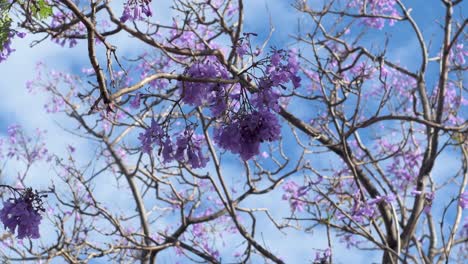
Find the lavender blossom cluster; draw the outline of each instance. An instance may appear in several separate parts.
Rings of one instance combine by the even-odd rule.
[[[180,92],[182,102],[192,107],[205,107],[209,109],[212,117],[218,124],[214,131],[214,141],[218,146],[235,154],[239,154],[243,160],[248,160],[260,153],[260,145],[264,142],[272,142],[280,139],[281,126],[276,114],[279,110],[279,100],[281,96],[279,88],[283,88],[290,81],[295,88],[300,86],[301,79],[298,75],[299,69],[299,63],[295,51],[274,50],[271,55],[264,62],[263,76],[256,77],[258,91],[251,91],[232,81],[234,75],[215,57],[209,57],[193,63],[185,69],[184,76],[194,79],[179,81],[177,86]],[[194,168],[200,168],[206,166],[208,159],[204,157],[202,150],[203,136],[195,136],[192,129],[187,129],[178,136],[174,147],[169,135],[163,132],[162,127],[153,120],[151,125],[139,138],[142,144],[142,152],[151,153],[153,144],[159,145],[165,163],[173,160],[186,161]]]
[[[20,198],[12,198],[4,202],[3,207],[0,211],[0,221],[5,225],[3,226],[12,233],[17,232],[17,239],[30,238],[36,239],[40,237],[39,228],[42,218],[39,211],[43,210],[42,206],[41,197],[43,197],[34,192],[30,189],[26,189]]]

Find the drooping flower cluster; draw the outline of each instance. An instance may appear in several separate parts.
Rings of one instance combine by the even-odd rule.
[[[316,254],[315,258],[313,263],[315,264],[319,264],[328,263],[328,261],[331,255],[331,249],[329,248],[326,249],[322,251],[324,252],[317,251]]]
[[[233,153],[239,154],[243,160],[247,160],[260,153],[260,143],[267,141],[271,142],[279,139],[281,127],[277,117],[272,113],[266,109],[261,109],[248,113],[240,114],[236,115],[231,123],[225,124],[220,128],[216,130],[214,138],[218,145],[223,148],[229,150]]]
[[[278,86],[286,83],[291,81],[294,87],[294,88],[298,88],[300,85],[301,78],[297,75],[299,70],[299,62],[297,56],[297,52],[294,50],[290,50],[286,52],[282,50],[278,50],[273,53],[271,59],[271,63],[267,70],[269,74],[269,79],[271,82],[272,86]]]
[[[130,108],[135,109],[139,109],[141,102],[140,103],[141,99],[141,93],[137,93],[130,102]]]
[[[203,136],[199,135],[195,135],[193,130],[187,129],[177,137],[176,145],[176,149],[174,155],[175,159],[181,162],[186,162],[190,164],[192,168],[201,168],[205,167],[209,159],[203,155],[202,148]]]
[[[181,80],[177,83],[181,97],[181,101],[188,105],[196,107],[207,107],[211,112],[211,116],[221,124],[214,131],[214,141],[222,148],[240,155],[242,159],[247,160],[259,154],[261,142],[278,140],[281,127],[275,112],[279,111],[279,100],[281,96],[278,88],[284,88],[290,81],[295,88],[300,87],[299,66],[298,57],[296,51],[274,50],[273,54],[252,67],[261,67],[262,77],[255,77],[253,73],[249,76],[254,76],[258,86],[258,90],[254,92],[234,82],[232,75],[224,65],[218,61],[217,57],[209,56],[201,60],[196,61],[185,69],[184,75],[189,80]],[[200,141],[194,136],[186,137],[192,134],[189,129],[179,135],[174,147],[169,135],[152,123],[151,127],[144,133],[140,134],[143,152],[150,153],[152,149],[152,144],[160,145],[159,153],[163,153],[164,161],[169,162],[173,160],[188,161],[194,168],[206,166],[206,160],[197,146]],[[138,104],[138,96],[133,100]]]
[[[124,4],[124,8],[123,13],[120,19],[121,22],[125,22],[128,20],[143,20],[142,13],[146,15],[148,17],[152,16],[152,12],[150,6],[151,0],[128,0],[128,2]]]
[[[201,168],[205,167],[209,159],[203,155],[202,146],[203,140],[203,136],[195,134],[194,130],[192,128],[188,128],[178,135],[176,141],[175,146],[169,135],[167,135],[159,124],[153,119],[150,127],[146,129],[144,133],[140,133],[139,138],[142,145],[142,152],[150,154],[153,150],[153,145],[157,145],[160,147],[158,153],[162,154],[163,162],[167,163],[176,160],[180,162],[188,163],[193,168]]]
[[[395,23],[395,19],[389,19],[377,16],[386,16],[399,17],[395,0],[370,0],[366,1],[362,0],[352,0],[348,3],[348,7],[353,8],[357,8],[362,15],[366,9],[366,14],[376,16],[374,17],[362,17],[362,23],[367,26],[372,28],[381,29],[385,26],[385,20],[389,20],[389,24],[392,25]]]
[[[67,28],[66,32],[62,33],[70,37],[61,37],[61,35],[56,36],[51,40],[55,43],[63,47],[65,47],[68,41],[68,47],[71,48],[75,47],[78,43],[78,39],[70,36],[77,35],[81,35],[86,33],[86,26],[81,22],[79,22]],[[51,28],[55,28],[59,29],[63,27],[64,24],[68,24],[72,20],[74,19],[74,15],[70,12],[66,13],[62,12],[57,12],[52,15]]]
[[[13,198],[3,203],[4,207],[0,211],[0,219],[4,225],[11,233],[15,233],[17,228],[17,238],[22,239],[27,237],[36,239],[40,237],[39,230],[39,225],[42,218],[39,211],[44,211],[41,199],[45,195],[40,195],[36,192],[35,194],[31,189],[26,189],[21,197],[17,199]]]
[[[10,31],[6,40],[4,43],[0,43],[0,47],[4,48],[1,50],[0,51],[0,63],[6,60],[15,50],[15,49],[11,47],[12,41],[12,39],[16,36],[21,37],[19,38],[24,38],[26,34],[21,32],[18,32]]]
[[[465,57],[468,56],[468,49],[464,48],[464,44],[462,43],[454,45],[454,47],[451,51],[449,55],[450,60],[454,63],[459,65],[462,66],[466,63]]]
[[[291,81],[295,89],[301,86],[301,79],[298,74],[299,70],[299,62],[297,58],[297,54],[295,50],[291,50],[287,52],[283,50],[274,50],[268,62],[270,62],[266,68],[264,77],[260,78],[258,85],[259,91],[253,95],[251,101],[254,106],[258,108],[267,108],[275,111],[279,111],[279,104],[280,92],[277,88],[284,88],[284,85]]]
[[[290,206],[293,212],[302,212],[304,209],[305,202],[303,200],[309,189],[309,187],[307,186],[300,186],[293,181],[289,181],[282,187],[285,192],[282,197],[283,200],[287,200],[290,202]]]
[[[212,83],[204,82],[185,82],[183,81],[178,83],[182,96],[182,101],[190,105],[195,106],[208,105],[210,108],[213,115],[216,116],[220,115],[227,107],[225,98],[231,85],[227,84],[221,84],[213,82]],[[186,69],[185,75],[189,77],[198,78],[206,78],[227,79],[229,78],[229,74],[225,67],[220,64],[217,60],[211,59],[207,59],[203,61],[196,62]]]
[[[142,145],[142,152],[145,153],[149,154],[152,152],[154,143],[165,146],[162,140],[164,136],[164,133],[161,127],[154,119],[152,119],[150,127],[146,129],[144,133],[140,133],[138,138],[140,141]]]

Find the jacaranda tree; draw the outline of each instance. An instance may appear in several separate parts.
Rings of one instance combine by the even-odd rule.
[[[369,256],[369,262],[377,256],[381,263],[464,263],[468,257],[468,191],[468,166],[466,78],[467,32],[466,3],[462,0],[354,0],[288,1],[288,13],[297,12],[297,29],[288,33],[289,39],[275,39],[275,23],[283,23],[280,16],[261,22],[266,31],[252,31],[245,11],[256,3],[275,4],[258,0],[90,0],[0,0],[0,62],[7,65],[17,43],[27,35],[33,49],[51,40],[58,49],[70,49],[80,53],[83,61],[75,61],[71,72],[43,62],[38,64],[34,79],[25,81],[31,96],[47,94],[48,100],[43,109],[53,116],[66,116],[75,125],[62,127],[70,133],[70,144],[63,147],[65,156],[49,152],[46,144],[54,139],[40,128],[34,133],[14,124],[2,133],[0,159],[3,168],[1,191],[3,202],[0,219],[4,227],[1,238],[1,262],[28,261],[46,263],[157,263],[252,263],[357,263],[345,257],[350,252]],[[310,246],[307,255],[293,258],[279,249],[285,244],[302,246],[304,235],[320,240],[321,248]],[[39,167],[53,179],[47,190],[28,184],[28,174]],[[86,139],[89,144],[87,159],[77,158],[74,138]]]

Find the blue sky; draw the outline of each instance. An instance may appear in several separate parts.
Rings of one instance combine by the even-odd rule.
[[[51,152],[61,155],[66,155],[66,146],[72,141],[78,152],[76,159],[88,160],[92,150],[92,143],[71,135],[60,127],[73,128],[76,124],[63,116],[46,114],[43,107],[47,98],[40,93],[32,95],[27,92],[25,86],[26,81],[34,78],[36,62],[42,61],[51,68],[66,72],[71,71],[79,72],[82,67],[90,67],[86,55],[86,46],[80,45],[74,49],[62,48],[54,43],[46,41],[33,48],[29,48],[29,43],[38,37],[28,36],[23,40],[16,39],[13,44],[17,51],[13,53],[6,63],[0,64],[0,96],[3,100],[0,106],[0,136],[6,132],[6,127],[13,123],[21,124],[27,131],[32,131],[36,128],[46,129],[48,133],[48,147]],[[246,20],[245,32],[259,32],[259,40],[265,37],[270,27],[269,22],[270,15],[275,29],[270,44],[279,47],[288,46],[292,43],[288,36],[296,33],[298,20],[305,19],[303,15],[298,15],[290,6],[292,1],[280,0],[245,0]],[[288,230],[287,235],[279,233],[265,216],[259,216],[259,231],[271,249],[290,263],[302,263],[312,260],[316,249],[324,249],[327,245],[326,237],[323,229],[317,229],[313,234]],[[417,64],[419,56],[412,51],[417,42],[415,38],[406,38],[402,32],[395,31],[391,40],[389,56],[397,59],[410,67]],[[417,22],[422,21],[423,34],[428,37],[432,36],[437,39],[438,26],[424,17],[441,15],[436,12],[441,11],[439,1],[424,2],[420,1],[406,1],[414,7],[412,13]],[[335,243],[336,261],[340,263],[368,263],[379,260],[379,255],[347,250],[343,244]],[[289,210],[288,206],[278,207],[276,203],[281,199],[281,192],[275,192],[269,196],[256,200],[247,200],[245,206],[276,208],[273,214],[278,217],[286,215]],[[39,166],[33,170],[29,178],[30,184],[38,188],[47,188],[53,174],[49,173],[48,166]],[[170,21],[171,12],[167,12],[168,1],[153,1],[155,18],[160,21]],[[119,54],[133,54],[141,47],[132,45],[126,37],[112,40],[119,44]],[[446,154],[440,157],[440,166],[436,166],[434,173],[443,175],[449,172],[454,162],[450,155]],[[114,199],[114,188],[100,187],[100,194],[104,200]],[[118,205],[124,208],[132,208],[133,203],[120,195]],[[161,254],[161,263],[172,263],[171,250]],[[228,176],[236,177],[236,170],[228,165],[224,168]],[[369,34],[369,41],[372,41],[373,35]],[[301,111],[299,106],[292,111]],[[15,168],[11,168],[6,171],[14,172]],[[104,179],[101,186],[106,186]]]

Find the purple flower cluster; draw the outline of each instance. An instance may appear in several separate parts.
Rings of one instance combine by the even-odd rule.
[[[376,204],[382,201],[389,202],[387,201],[393,199],[391,196],[387,197],[379,197],[375,199],[371,199],[365,202],[361,198],[361,194],[359,190],[356,190],[352,196],[353,201],[353,205],[350,212],[348,213],[355,222],[363,224],[367,222],[369,219],[373,219],[377,213],[376,208]],[[341,220],[347,217],[343,214],[339,212],[337,214],[337,219]]]
[[[401,149],[400,151],[398,144],[394,144],[389,142],[385,139],[381,139],[383,140],[379,140],[379,146],[381,147],[381,151],[387,155],[392,155],[391,163],[388,164],[386,169],[389,175],[391,175],[394,179],[396,184],[401,188],[406,188],[410,184],[414,183],[415,178],[417,174],[418,169],[420,166],[423,156],[419,149],[411,147],[407,149]]]
[[[297,52],[294,50],[290,50],[287,52],[283,50],[277,50],[273,52],[270,61],[270,65],[267,69],[267,76],[270,81],[272,86],[279,86],[291,81],[294,87],[299,88],[301,79],[298,75],[299,69],[299,64]]]
[[[212,1],[204,1],[208,4],[211,4],[216,10],[217,8],[219,13],[222,9],[224,13],[225,12],[227,17],[232,17],[238,10],[238,9],[237,5],[235,5],[234,1],[215,0],[210,0]],[[228,1],[228,6],[224,5],[226,1],[227,3]]]
[[[163,139],[164,135],[164,131],[154,119],[152,119],[150,127],[146,129],[144,133],[140,133],[138,138],[141,142],[142,146],[141,148],[143,153],[145,153],[150,154],[153,150],[153,145],[156,143],[161,146],[164,146]]]
[[[26,237],[35,239],[40,237],[39,230],[39,225],[42,218],[39,212],[42,208],[42,202],[40,202],[40,198],[37,194],[33,193],[31,189],[27,189],[21,198],[15,199],[11,199],[3,203],[4,207],[0,211],[0,219],[4,225],[5,228],[8,228],[11,233],[14,233],[17,228],[17,236],[20,240]]]
[[[177,137],[176,145],[176,149],[174,155],[175,159],[181,162],[186,162],[190,164],[192,168],[201,168],[205,167],[209,159],[203,155],[202,148],[203,136],[199,135],[195,135],[193,130],[187,129]]]
[[[56,13],[52,15],[51,28],[62,28],[64,24],[68,24],[73,18],[74,20],[74,16],[71,12],[67,13]],[[68,36],[79,35],[86,33],[86,29],[85,25],[81,22],[77,23],[77,24],[67,28],[66,33]],[[78,43],[77,38],[62,38],[59,36],[57,36],[52,39],[52,41],[58,44],[63,47],[68,43],[68,47],[71,48],[75,47]]]
[[[466,62],[465,57],[468,56],[468,49],[466,49],[464,48],[464,44],[456,44],[454,48],[451,51],[449,55],[449,57],[453,63],[463,66]]]
[[[435,193],[433,192],[424,192],[424,193],[415,189],[411,191],[411,194],[415,196],[424,195],[425,204],[423,210],[426,213],[430,213],[432,206],[432,201],[433,201],[435,197]]]
[[[443,103],[444,122],[448,125],[459,125],[464,123],[465,121],[464,115],[460,114],[460,110],[468,104],[468,100],[465,99],[461,94],[457,93],[458,88],[452,83],[448,83],[448,84],[445,90],[444,105]],[[438,85],[433,90],[433,92],[430,98],[435,103],[438,97]]]
[[[171,65],[173,64],[169,57],[163,56],[151,57],[151,55],[145,52],[141,56],[145,58],[138,64],[136,68],[140,73],[140,79],[143,79],[154,74],[158,72],[165,71],[169,71]],[[149,86],[154,89],[163,89],[167,87],[170,82],[166,79],[157,79],[150,82]]]
[[[463,192],[460,196],[459,200],[459,204],[462,209],[467,209],[468,207],[468,191]]]
[[[345,244],[347,249],[349,249],[353,247],[357,247],[360,243],[362,241],[357,241],[355,235],[349,234],[342,234],[341,239],[340,237],[340,242]]]
[[[328,263],[328,261],[331,255],[331,249],[329,248],[326,249],[322,251],[324,252],[317,251],[316,254],[315,258],[313,263],[321,264],[324,263]]]
[[[285,192],[282,197],[283,200],[289,200],[290,202],[290,206],[293,212],[297,211],[301,213],[304,209],[304,205],[305,203],[300,199],[307,194],[308,190],[308,186],[303,186],[299,187],[294,181],[289,181],[282,187]]]
[[[196,133],[190,128],[185,129],[183,133],[180,133],[177,137],[175,145],[173,143],[170,137],[165,133],[160,125],[153,119],[150,126],[144,133],[140,133],[139,138],[141,142],[142,146],[141,148],[144,153],[150,154],[153,150],[153,145],[155,144],[160,146],[159,153],[162,153],[163,162],[167,163],[176,160],[180,162],[187,163],[193,168],[201,168],[205,167],[209,159],[203,155],[202,148],[203,136],[194,134]]]
[[[141,102],[141,93],[138,92],[133,98],[130,102],[130,108],[135,109],[139,109]]]
[[[366,1],[360,0],[351,0],[348,4],[348,8],[357,8],[362,14],[365,7],[367,15],[382,16],[388,16],[399,17],[395,0],[370,0]],[[381,18],[377,17],[362,17],[362,23],[367,26],[373,28],[381,30],[385,25],[385,20],[390,20],[389,24],[392,25],[396,22],[392,19]],[[367,2],[367,6],[363,5]]]
[[[364,203],[357,199],[354,199],[354,205],[350,214],[355,221],[359,223],[365,223],[366,219],[370,219],[374,218],[376,213],[376,209],[374,204]]]
[[[391,194],[387,195],[381,196],[378,196],[375,198],[368,201],[369,206],[370,205],[373,205],[382,202],[386,202],[384,203],[390,204],[396,200],[395,195]]]
[[[27,136],[19,125],[10,125],[7,130],[8,138],[8,149],[6,154],[8,158],[15,158],[18,160],[23,160],[29,164],[44,159],[48,162],[52,159],[52,155],[50,155],[48,149],[43,141],[45,132],[39,129],[36,129],[34,137],[35,138]]]
[[[128,0],[128,1],[125,5],[124,3],[124,8],[123,13],[120,19],[121,22],[127,22],[125,21],[130,20],[134,21],[137,20],[143,20],[142,13],[146,15],[148,17],[152,16],[152,12],[150,6],[151,0]]]
[[[212,113],[214,116],[218,116],[226,110],[227,106],[225,98],[231,85],[226,84],[199,82],[188,82],[182,81],[178,83],[179,88],[182,93],[182,101],[193,106],[209,105]],[[227,79],[229,78],[229,74],[225,67],[217,61],[213,59],[207,59],[203,61],[196,62],[186,69],[185,75],[190,77],[199,78],[212,78]]]
[[[281,50],[274,50],[270,58],[270,62],[265,71],[265,76],[261,78],[258,83],[259,91],[252,96],[251,101],[252,105],[258,108],[267,108],[275,111],[279,111],[279,100],[281,96],[278,87],[284,88],[284,85],[290,82],[293,84],[294,88],[300,87],[301,79],[298,75],[299,69],[299,63],[296,52],[293,49],[288,52]]]
[[[274,141],[279,139],[281,127],[277,118],[275,115],[266,109],[261,109],[258,111],[255,110],[250,113],[238,114],[231,123],[225,124],[220,128],[216,130],[214,138],[218,145],[223,148],[229,150],[233,153],[239,154],[243,160],[247,160],[260,153],[260,143],[267,141]]]
[[[3,42],[3,48],[4,49],[0,50],[0,63],[6,60],[10,55],[12,53],[16,50],[11,47],[12,41],[12,39],[16,36],[21,37],[19,38],[24,38],[26,34],[25,33],[10,31],[8,34],[8,38],[4,44]]]

